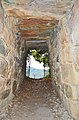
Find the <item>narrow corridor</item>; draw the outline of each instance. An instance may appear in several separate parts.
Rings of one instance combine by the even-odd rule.
[[[26,80],[21,87],[21,88],[18,92],[12,103],[7,107],[9,108],[4,109],[1,111],[0,112],[0,120],[73,120],[68,114],[64,107],[63,108],[63,104],[60,101],[55,92],[52,88],[51,80],[46,80],[42,79],[38,80],[28,79],[30,80]]]

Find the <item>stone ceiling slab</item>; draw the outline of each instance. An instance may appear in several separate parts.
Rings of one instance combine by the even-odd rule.
[[[62,18],[63,18],[66,13],[70,8],[71,10],[71,7],[73,3],[74,0],[3,0],[3,6],[5,10],[7,15],[12,16],[18,17],[19,21],[17,25],[16,23],[16,27],[20,28],[19,29],[18,32],[21,36],[22,37],[29,39],[39,39],[39,41],[42,37],[42,40],[47,40],[49,37],[52,31],[52,30],[57,23],[58,25],[58,21]]]
[[[9,11],[10,14],[15,14],[20,17],[20,16],[23,17],[27,16],[28,17],[45,17],[45,19],[49,17],[49,18],[53,17],[57,17],[58,18],[63,16],[67,11],[68,10],[70,9],[74,0],[4,0],[3,5],[6,10]]]
[[[52,20],[48,20],[36,19],[33,18],[29,19],[24,19],[20,20],[18,24],[15,26],[19,27],[19,31],[17,32],[20,32],[22,38],[23,37],[25,36],[33,38],[37,36],[38,37],[44,37],[42,38],[46,37],[45,38],[49,36],[50,36],[50,34],[53,28],[58,22],[58,21],[54,19]]]

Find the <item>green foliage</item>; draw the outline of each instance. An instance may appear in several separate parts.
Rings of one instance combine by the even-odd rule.
[[[9,1],[8,0],[4,0],[4,2],[9,3]]]
[[[41,62],[39,63],[43,62],[44,68],[47,63],[48,65],[48,53],[42,50],[31,50],[27,52],[29,53],[27,54],[33,55],[33,57],[34,57],[36,61]]]
[[[41,58],[42,60],[42,54],[39,53],[42,53],[38,50],[37,52],[37,50],[33,50],[32,52],[31,50],[31,56],[32,54],[36,61],[37,61],[41,63],[42,62]]]
[[[46,64],[48,67],[48,52],[47,52],[43,50],[28,50],[28,56],[32,55],[35,59],[37,61],[41,63],[42,62],[43,62],[44,70],[44,78],[45,76],[45,70]],[[50,75],[50,71],[49,74],[47,77],[51,76]]]

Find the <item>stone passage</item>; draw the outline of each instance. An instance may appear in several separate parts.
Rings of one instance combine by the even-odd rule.
[[[19,88],[19,87],[23,82],[25,79],[26,69],[26,65],[27,53],[28,49],[41,48],[48,49],[49,53],[49,60],[51,72],[52,85],[60,98],[64,104],[65,107],[70,115],[77,120],[79,120],[79,39],[79,6],[79,0],[27,0],[0,0],[0,108],[1,108],[9,103],[14,97]]]
[[[45,79],[37,80],[30,79],[26,81],[25,82],[21,87],[20,91],[19,91],[18,95],[9,106],[9,107],[4,110],[4,108],[1,112],[0,110],[0,119],[7,120],[73,120],[69,115],[65,109],[63,105],[60,101],[55,91],[52,87],[51,80],[43,80]]]

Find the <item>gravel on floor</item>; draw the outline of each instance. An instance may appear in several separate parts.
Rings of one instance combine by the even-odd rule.
[[[13,103],[10,103],[8,107],[4,109],[3,108],[0,112],[0,120],[73,120],[66,110],[65,109],[59,98],[58,98],[56,93],[54,89],[52,88],[52,84],[50,79],[48,80],[43,80],[45,79],[40,80],[36,80],[28,79],[30,80],[26,80],[19,90],[18,93],[12,102]]]

